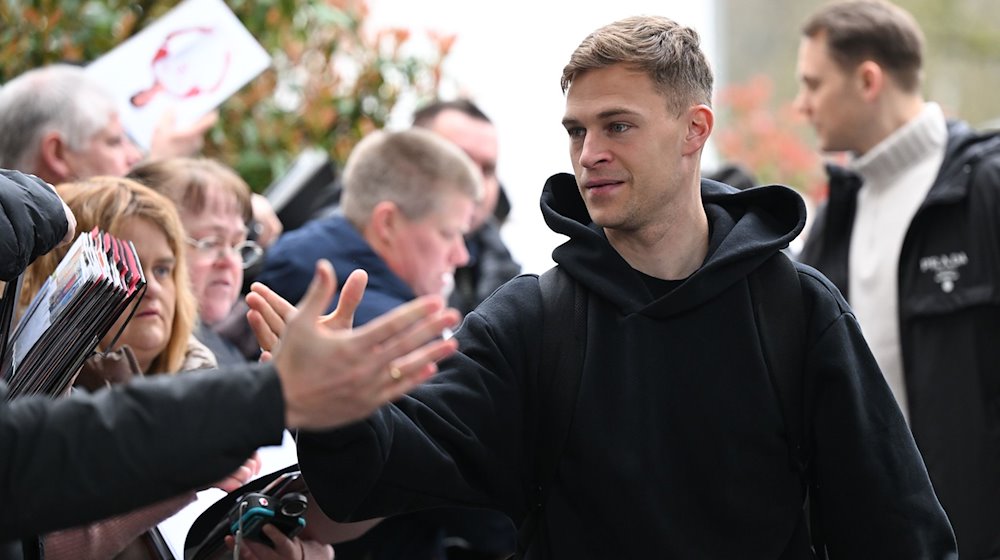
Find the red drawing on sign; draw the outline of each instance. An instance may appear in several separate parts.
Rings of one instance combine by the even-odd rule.
[[[194,27],[175,31],[167,35],[151,61],[154,83],[148,88],[138,92],[131,97],[131,104],[136,107],[146,106],[160,92],[180,98],[189,98],[216,90],[223,82],[229,67],[231,54],[221,37],[210,27]]]

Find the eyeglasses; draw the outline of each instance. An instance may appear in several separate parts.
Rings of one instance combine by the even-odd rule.
[[[237,254],[240,258],[244,269],[251,267],[259,261],[263,254],[263,250],[255,241],[246,240],[231,246],[222,238],[217,236],[207,236],[199,239],[186,238],[186,242],[190,245],[203,257],[211,257],[216,259],[228,257],[231,252]]]

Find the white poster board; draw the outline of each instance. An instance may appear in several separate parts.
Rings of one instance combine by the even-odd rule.
[[[270,57],[222,0],[185,0],[146,28],[86,67],[87,73],[101,83],[117,100],[121,120],[127,132],[141,148],[148,151],[156,124],[168,109],[173,108],[177,126],[190,125],[220,104],[270,65]]]

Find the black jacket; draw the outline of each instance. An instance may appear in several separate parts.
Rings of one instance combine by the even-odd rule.
[[[52,188],[38,178],[17,172],[0,169],[0,237],[0,282],[14,279],[37,257],[48,252],[58,244],[65,235],[68,225],[62,203]]]
[[[268,366],[221,371],[199,376],[153,376],[88,395],[81,394],[55,401],[42,397],[25,397],[6,402],[6,386],[0,382],[0,497],[6,506],[0,509],[0,560],[20,558],[18,546],[3,542],[91,522],[147,505],[216,482],[237,469],[259,446],[279,444],[285,419],[279,379]]]
[[[912,430],[939,498],[953,524],[963,560],[1000,559],[1000,342],[1000,135],[979,135],[962,123],[951,122],[945,157],[936,180],[908,228],[901,251],[898,273],[899,321],[902,357]],[[819,214],[799,258],[826,274],[847,296],[848,254],[860,179],[845,169],[830,167],[830,198]]]
[[[501,238],[499,225],[491,218],[478,229],[466,236],[465,240],[469,255],[469,263],[456,269],[454,275],[455,287],[449,298],[449,305],[464,315],[471,311],[490,295],[501,285],[521,273],[521,266],[515,261]]]
[[[810,557],[801,532],[803,494],[798,474],[790,468],[781,412],[763,362],[746,276],[796,236],[804,224],[804,206],[798,196],[784,187],[765,187],[739,192],[718,183],[703,181],[702,196],[711,227],[709,253],[701,268],[663,297],[653,297],[640,277],[609,244],[602,230],[591,223],[572,176],[556,175],[546,184],[541,203],[550,228],[571,238],[553,252],[554,260],[589,292],[587,348],[574,420],[545,508],[542,530],[551,548],[528,550],[531,559],[607,558],[802,559]],[[530,387],[542,354],[540,292],[537,277],[526,274],[507,283],[468,316],[457,334],[461,353],[443,362],[435,379],[364,422],[337,431],[299,434],[299,460],[319,506],[335,519],[363,518],[449,503],[496,507],[520,522],[532,505],[535,478],[532,427],[527,420]],[[954,541],[948,522],[933,493],[913,440],[845,302],[823,276],[803,266],[800,275],[808,320],[807,373],[815,384],[815,405],[809,412],[822,505],[823,526],[834,558],[954,559]]]

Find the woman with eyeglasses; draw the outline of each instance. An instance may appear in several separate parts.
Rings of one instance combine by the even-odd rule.
[[[199,324],[195,336],[212,350],[221,366],[243,363],[247,360],[232,344],[211,329],[228,315],[241,294],[244,271],[258,262],[262,254],[262,248],[247,238],[247,227],[252,215],[250,187],[231,169],[213,160],[205,158],[172,158],[140,164],[128,176],[161,193],[175,203],[186,233],[187,264],[192,290],[198,303]]]
[[[227,317],[240,296],[244,271],[252,266],[261,258],[263,251],[257,243],[247,238],[247,225],[252,217],[251,189],[234,171],[218,162],[205,158],[172,158],[144,163],[134,168],[128,176],[168,197],[176,206],[186,234],[186,258],[191,287],[197,300],[200,322],[195,335],[212,350],[221,366],[245,362],[246,358],[229,342],[210,328]],[[333,558],[333,548],[327,544],[308,538],[287,538],[268,525],[264,531],[274,543],[274,548],[259,543],[247,542],[240,557],[256,560],[329,560]],[[310,522],[325,521],[316,511],[310,511]]]

